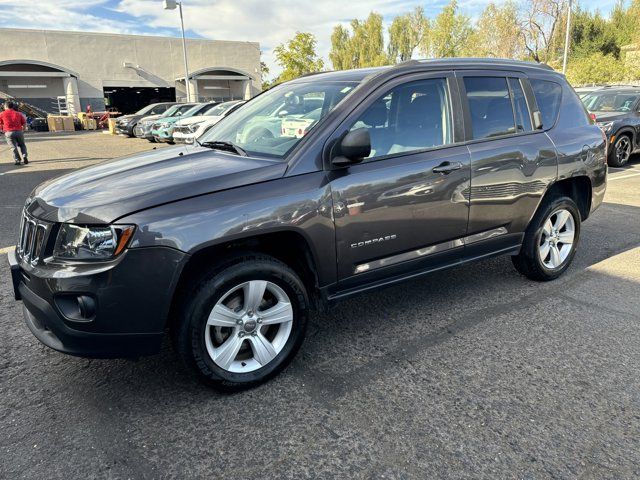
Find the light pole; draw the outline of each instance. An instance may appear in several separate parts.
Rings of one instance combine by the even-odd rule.
[[[572,10],[572,0],[569,0],[568,5],[567,23],[566,30],[565,45],[564,49],[563,66],[563,74],[566,74],[567,63],[570,44],[570,29]]]
[[[185,84],[186,88],[187,102],[191,101],[190,94],[190,90],[189,75],[187,53],[185,35],[183,16],[182,7],[182,3],[175,0],[164,0],[163,5],[165,10],[174,10],[178,7],[180,16],[182,39],[183,51],[185,74]]]

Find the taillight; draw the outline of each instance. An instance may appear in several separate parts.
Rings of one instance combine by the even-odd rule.
[[[590,113],[589,116],[593,123],[595,123],[597,120],[596,115],[594,113]]]
[[[608,157],[608,152],[609,142],[607,136],[603,130],[601,129],[600,128],[601,134],[602,134],[605,147],[605,163],[607,163]]]

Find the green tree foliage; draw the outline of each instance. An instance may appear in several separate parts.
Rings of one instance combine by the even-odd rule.
[[[464,56],[470,49],[470,39],[473,33],[473,29],[469,17],[458,12],[457,0],[451,0],[451,2],[443,8],[441,12],[435,19],[430,30],[421,47],[421,51],[429,56],[438,58],[447,57]]]
[[[567,71],[567,78],[572,85],[602,84],[620,82],[628,78],[630,74],[623,61],[612,55],[605,55],[599,51],[590,55],[573,60],[568,64]]]
[[[572,18],[571,37],[571,54],[573,58],[581,58],[599,52],[605,55],[612,55],[617,58],[620,56],[620,48],[613,23],[603,18],[600,12],[591,13],[577,8]]]
[[[285,44],[278,45],[274,50],[276,61],[283,69],[277,81],[281,82],[293,79],[305,74],[322,70],[324,66],[324,62],[316,53],[316,46],[317,42],[314,34],[303,32],[297,32],[294,37]]]
[[[355,19],[351,23],[351,33],[341,25],[335,27],[331,39],[332,46],[329,57],[335,69],[342,69],[372,67],[390,64],[389,58],[385,52],[383,30],[383,17],[375,12],[371,12],[367,19],[363,21]]]
[[[510,58],[523,58],[525,49],[518,15],[518,6],[511,0],[507,0],[504,4],[500,5],[489,3],[478,19],[473,33],[469,40],[468,52],[474,56],[483,57]]]
[[[343,69],[374,66],[410,60],[417,49],[426,57],[474,56],[525,59],[546,63],[556,68],[562,67],[569,0],[494,0],[486,6],[475,22],[459,10],[457,0],[451,0],[433,20],[429,20],[421,7],[390,19],[388,42],[385,50],[383,32],[383,17],[373,12],[365,21],[353,20],[349,28],[341,25],[336,26],[332,34],[330,59],[335,69]],[[606,83],[640,79],[640,69],[632,67],[626,56],[625,44],[640,43],[640,0],[619,0],[609,15],[582,10],[575,0],[573,8],[570,37],[571,41],[567,76],[576,84]]]
[[[394,18],[389,28],[389,35],[388,54],[391,61],[396,63],[410,60],[418,46],[424,44],[428,36],[429,26],[429,20],[426,18],[423,7],[416,7],[413,12],[401,15]]]

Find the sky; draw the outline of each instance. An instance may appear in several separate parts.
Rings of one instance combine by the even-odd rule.
[[[372,10],[382,14],[387,25],[396,15],[413,10],[415,6],[422,5],[428,17],[434,18],[449,0],[416,1],[412,0],[326,0],[306,1],[284,0],[183,0],[186,33],[187,37],[226,40],[255,41],[260,43],[264,60],[270,68],[270,78],[276,75],[280,69],[274,62],[273,47],[288,40],[298,31],[310,32],[316,35],[318,42],[318,51],[329,67],[328,56],[330,45],[330,36],[334,26],[339,23],[347,24],[352,18],[365,18]],[[21,0],[0,0],[0,27],[85,31],[168,36],[180,36],[179,17],[177,11],[167,11],[163,9],[162,0],[36,0],[32,2]],[[491,0],[459,0],[460,11],[475,18]],[[599,9],[606,16],[617,0],[583,0],[580,5],[589,10]],[[502,0],[493,0],[499,4]]]

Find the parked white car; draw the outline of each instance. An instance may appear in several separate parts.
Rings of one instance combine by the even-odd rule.
[[[173,131],[173,140],[177,143],[193,143],[195,139],[199,137],[210,129],[227,115],[241,106],[245,101],[236,100],[238,101],[230,101],[217,104],[206,111],[201,116],[186,118],[177,122]]]

